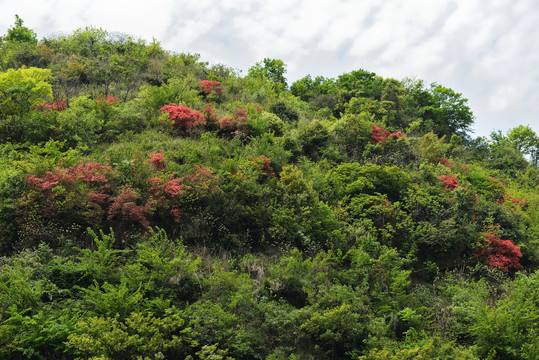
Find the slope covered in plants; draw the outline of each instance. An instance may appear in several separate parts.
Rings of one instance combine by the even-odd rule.
[[[195,54],[176,54],[135,38],[90,27],[66,35],[39,40],[20,18],[0,41],[0,310],[0,358],[19,359],[432,359],[529,359],[539,357],[537,290],[539,257],[537,136],[528,126],[520,125],[507,133],[495,132],[488,138],[473,138],[470,129],[475,118],[462,94],[438,84],[425,85],[421,80],[384,78],[361,69],[332,78],[307,76],[288,85],[284,62],[268,58],[254,65],[244,77],[228,66],[206,64]]]

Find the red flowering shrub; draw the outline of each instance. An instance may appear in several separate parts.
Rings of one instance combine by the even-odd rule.
[[[441,181],[445,184],[444,187],[444,189],[448,189],[452,191],[456,189],[459,185],[459,184],[455,176],[451,176],[443,175],[438,179]]]
[[[204,121],[205,121],[206,127],[209,130],[217,130],[221,127],[219,118],[218,117],[215,113],[214,111],[213,104],[209,103],[203,111]]]
[[[522,268],[522,266],[519,262],[519,260],[522,256],[519,246],[514,245],[512,241],[508,240],[503,240],[498,237],[497,233],[499,229],[499,225],[498,224],[489,226],[478,241],[479,245],[479,249],[475,251],[475,256],[488,261],[489,267],[498,268],[505,272],[506,272],[512,269],[516,270]]]
[[[225,117],[220,120],[220,133],[227,135],[237,135],[242,137],[246,137],[248,133],[246,127],[248,119],[248,115],[246,109],[242,108],[235,111],[234,115],[231,117]]]
[[[181,195],[183,194],[183,185],[180,184],[181,179],[174,178],[174,174],[169,174],[166,178],[154,177],[150,177],[148,180],[149,186],[150,200],[156,210],[162,210],[167,211],[172,215],[175,222],[179,222],[181,213],[180,206]]]
[[[386,143],[390,140],[394,140],[402,138],[407,136],[399,131],[395,133],[389,133],[389,131],[375,125],[372,125],[371,138],[372,138],[371,143],[372,144],[376,144],[380,143],[381,145],[385,147]]]
[[[42,191],[47,191],[58,185],[73,185],[78,180],[88,183],[102,184],[109,182],[108,178],[113,172],[108,163],[102,164],[95,162],[86,163],[82,161],[74,166],[66,168],[55,167],[52,172],[46,172],[41,178],[34,175],[30,175],[27,182],[32,185],[37,190]]]
[[[60,99],[56,99],[51,103],[46,103],[36,106],[35,109],[43,112],[48,114],[51,111],[64,111],[67,107],[67,102],[64,100]]]
[[[101,98],[103,97],[99,96],[94,100],[98,103],[107,104],[114,104],[118,103],[118,100],[115,98],[111,96],[105,97],[107,98]]]
[[[78,179],[80,179],[88,183],[107,183],[108,181],[107,176],[114,172],[108,163],[102,164],[97,162],[93,162],[87,163],[81,161],[73,167],[68,168],[71,173]]]
[[[37,210],[41,209],[41,215],[50,218],[63,217],[68,218],[81,217],[91,223],[97,222],[105,214],[112,191],[111,180],[116,177],[116,172],[112,170],[108,163],[102,164],[95,162],[82,162],[67,168],[56,167],[51,171],[45,173],[40,177],[33,175],[28,176],[29,191],[21,201],[21,205],[24,210],[30,208]]]
[[[274,172],[272,167],[271,166],[271,159],[263,155],[261,155],[256,158],[252,157],[251,160],[257,164],[265,175],[266,176],[271,178],[275,177],[275,172]]]
[[[442,165],[450,169],[452,168],[453,164],[453,163],[445,158],[440,158],[442,159],[438,162]]]
[[[382,143],[380,144],[384,145],[388,138],[390,134],[389,131],[386,130],[381,127],[377,127],[376,125],[372,125],[372,129],[371,136],[372,138],[371,143],[374,144]]]
[[[204,167],[195,166],[195,171],[180,178],[176,178],[174,173],[170,174],[165,177],[150,177],[148,180],[149,186],[150,202],[157,212],[163,214],[168,213],[172,215],[175,222],[179,222],[182,211],[182,205],[191,205],[202,198],[219,191],[218,183],[219,179],[213,175],[213,171]]]
[[[28,191],[17,205],[22,227],[26,226],[29,218],[36,215],[53,221],[58,224],[102,227],[111,225],[119,228],[123,234],[148,228],[153,220],[169,225],[171,221],[178,222],[183,211],[197,211],[205,204],[208,197],[219,191],[219,180],[209,168],[196,166],[193,172],[177,178],[174,173],[166,174],[162,171],[167,166],[161,153],[152,154],[149,160],[141,159],[147,170],[137,173],[130,185],[118,186],[119,174],[108,165],[95,162],[80,162],[73,166],[63,168],[59,166],[41,176],[33,175],[28,177]],[[154,166],[151,170],[149,162]]]
[[[118,195],[111,199],[112,203],[108,211],[108,220],[117,219],[140,224],[144,229],[148,228],[150,223],[148,219],[152,211],[150,204],[141,205],[137,204],[137,200],[141,197],[135,191],[127,186],[126,186],[120,190]]]
[[[218,96],[221,96],[222,92],[222,88],[218,85],[222,84],[218,81],[204,80],[199,82],[199,86],[203,95],[205,96],[209,95],[213,93]]]
[[[115,98],[111,96],[104,98],[100,96],[99,96],[94,100],[97,104],[97,109],[100,111],[105,111],[112,106],[117,104],[118,100]]]
[[[172,103],[173,104],[165,105],[159,110],[164,113],[168,113],[168,118],[170,121],[170,125],[176,129],[185,133],[189,133],[192,128],[200,124],[205,124],[205,120],[199,111],[193,110],[188,107],[181,104],[177,105]]]
[[[152,164],[154,169],[157,170],[165,170],[167,166],[166,164],[164,155],[161,153],[150,153],[150,158],[148,161]]]

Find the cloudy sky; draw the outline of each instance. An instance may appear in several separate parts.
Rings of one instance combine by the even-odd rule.
[[[539,3],[531,0],[300,0],[130,0],[0,0],[0,35],[13,25],[15,13],[21,16],[27,26],[35,30],[39,38],[65,33],[90,25],[111,31],[127,33],[149,41],[156,38],[165,49],[177,52],[200,53],[202,60],[214,64],[220,63],[246,72],[249,67],[266,57],[282,59],[287,65],[287,77],[290,83],[308,74],[332,77],[360,68],[400,80],[407,76],[422,79],[427,83],[436,82],[463,94],[476,116],[474,136],[486,136],[495,129],[506,130],[521,124],[530,126],[539,134]]]

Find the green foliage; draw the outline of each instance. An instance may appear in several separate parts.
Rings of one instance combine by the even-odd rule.
[[[384,78],[366,70],[354,70],[335,79],[309,75],[287,87],[284,62],[267,58],[252,67],[246,76],[221,64],[210,66],[197,54],[172,54],[162,49],[157,41],[150,42],[92,27],[40,41],[19,17],[0,42],[0,253],[0,357],[8,359],[403,359],[538,359],[536,269],[539,262],[539,206],[536,134],[527,125],[473,140],[468,134],[474,119],[466,100],[456,91],[434,84],[426,88],[421,80]],[[522,251],[522,273],[506,272],[485,265],[481,253],[489,227],[496,227],[498,236]],[[201,113],[196,126],[171,129],[160,109],[169,104],[179,104]],[[200,91],[203,80],[219,81],[220,94]]]
[[[193,259],[187,252],[183,245],[178,241],[169,240],[164,229],[155,229],[149,228],[150,236],[142,241],[137,243],[134,250],[136,255],[130,264],[126,265],[124,275],[132,283],[132,287],[140,286],[142,283],[145,290],[151,293],[162,293],[170,295],[174,292],[178,292],[175,296],[184,297],[188,300],[195,296],[197,282],[195,277],[195,273],[198,269],[201,262],[200,258]]]
[[[318,120],[315,120],[299,131],[298,136],[298,143],[302,146],[304,154],[308,156],[313,159],[318,159],[321,153],[326,146],[329,139],[329,130],[327,125],[323,123]]]
[[[37,44],[37,36],[35,32],[27,27],[23,26],[23,20],[17,15],[15,15],[15,24],[13,27],[9,28],[5,37],[6,40],[12,42],[26,42],[34,44]]]
[[[65,350],[63,344],[74,330],[76,319],[68,310],[62,309],[48,309],[44,311],[40,311],[32,315],[24,315],[23,312],[17,312],[17,309],[12,308],[9,314],[11,317],[0,325],[0,334],[2,334],[0,342],[0,355],[4,358],[15,359],[32,358],[41,359],[52,358],[62,356]]]
[[[316,76],[313,80],[309,74],[303,78],[296,81],[291,85],[290,90],[293,95],[300,97],[304,101],[308,101],[312,104],[318,107],[328,100],[331,95],[337,91],[335,80],[331,78],[325,78],[322,76]],[[325,104],[329,107],[332,108],[331,104]]]
[[[333,141],[341,152],[348,155],[348,158],[359,160],[366,145],[370,142],[373,122],[373,117],[368,113],[364,112],[357,115],[348,114],[343,116],[331,126],[331,134]]]
[[[462,94],[458,93],[453,90],[437,84],[432,84],[430,89],[432,105],[423,108],[424,123],[426,127],[431,129],[440,136],[446,135],[449,136],[453,134],[461,136],[465,136],[467,132],[473,124],[474,120],[473,114],[467,103],[468,99],[462,98]]]
[[[0,73],[0,116],[4,119],[8,119],[12,116],[22,116],[28,113],[31,109],[31,107],[37,105],[42,102],[47,98],[52,96],[51,84],[49,83],[51,71],[47,69],[32,68],[22,68],[17,70],[9,69],[5,72]],[[8,127],[8,135],[10,123],[3,124],[3,128]]]
[[[326,354],[339,355],[351,350],[355,348],[356,351],[362,347],[362,341],[366,335],[365,323],[366,319],[366,315],[363,309],[354,309],[350,304],[344,304],[335,308],[314,312],[310,318],[300,327],[312,336],[319,345],[327,350]]]
[[[450,360],[472,360],[477,359],[472,353],[453,344],[440,339],[441,338],[434,338],[428,341],[425,341],[412,347],[403,349],[397,351],[393,351],[386,349],[375,349],[370,351],[368,355],[359,357],[360,360],[425,360],[429,359]]]
[[[86,288],[79,288],[84,294],[83,301],[92,314],[103,316],[115,316],[124,319],[126,316],[134,311],[138,310],[142,297],[139,289],[131,292],[125,281],[116,286],[105,282],[101,287],[95,280],[94,284]]]
[[[410,176],[395,166],[382,166],[371,164],[362,165],[358,163],[346,163],[335,167],[327,176],[327,181],[329,186],[328,193],[336,200],[341,200],[349,201],[353,197],[364,193],[369,194],[379,193],[386,194],[391,201],[397,201],[404,195],[411,182]]]
[[[539,274],[536,272],[528,277],[523,276],[515,280],[509,294],[494,304],[478,306],[472,317],[474,323],[471,327],[472,334],[476,337],[475,350],[481,358],[487,357],[493,359],[527,359],[537,354],[537,320],[539,315],[537,308],[539,297],[536,288]]]
[[[251,77],[264,79],[273,83],[277,85],[277,89],[286,89],[287,83],[284,75],[286,72],[286,66],[282,60],[265,58],[262,62],[258,62],[248,70],[248,75]]]
[[[438,163],[444,155],[445,146],[444,144],[445,136],[442,136],[442,138],[438,138],[438,136],[432,132],[422,135],[420,144],[419,149],[424,157],[429,161],[433,163]]]
[[[75,326],[75,331],[69,335],[66,345],[76,355],[89,357],[93,359],[117,359],[121,358],[130,359],[161,359],[184,356],[192,352],[192,348],[196,347],[197,343],[193,339],[193,335],[191,329],[184,326],[186,321],[181,317],[176,309],[172,308],[165,312],[164,317],[158,317],[150,313],[133,312],[123,321],[113,317],[90,317],[78,321]]]
[[[173,77],[165,84],[158,86],[147,85],[142,87],[140,93],[138,94],[146,110],[153,112],[149,114],[156,114],[158,110],[165,105],[173,103],[178,104],[182,104],[189,107],[196,107],[200,102],[198,86],[198,83],[194,77],[185,77],[181,78],[177,77]]]
[[[14,311],[31,308],[37,305],[41,300],[41,298],[46,289],[47,285],[45,281],[34,278],[35,270],[32,263],[27,263],[27,261],[35,261],[33,258],[27,259],[22,257],[12,259],[11,263],[2,264],[0,276],[0,315],[2,315],[10,309]]]

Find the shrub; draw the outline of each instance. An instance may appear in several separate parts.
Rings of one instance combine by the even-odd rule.
[[[256,158],[252,157],[251,160],[257,164],[265,175],[266,176],[271,178],[275,177],[275,172],[274,172],[272,167],[271,166],[271,159],[270,159],[263,155],[261,155]]]
[[[459,183],[455,176],[451,176],[443,175],[439,178],[440,181],[444,183],[444,189],[453,191],[457,189],[459,185]]]
[[[35,106],[34,109],[41,111],[45,113],[49,113],[51,111],[64,111],[67,107],[67,103],[65,100],[61,99],[56,99],[51,103],[45,103]]]
[[[161,153],[150,153],[150,159],[148,160],[153,166],[155,171],[156,170],[165,170],[167,166],[164,155]]]
[[[199,86],[201,90],[203,96],[207,96],[213,93],[214,94],[219,98],[222,94],[222,88],[218,85],[222,84],[219,81],[203,80],[199,82]]]
[[[234,115],[230,117],[225,117],[220,120],[220,133],[225,136],[236,136],[240,138],[247,138],[248,132],[246,126],[249,119],[247,112],[245,108],[242,108],[235,111]]]
[[[391,133],[387,130],[382,127],[379,127],[375,125],[372,125],[372,129],[371,136],[372,137],[371,144],[376,144],[380,143],[384,147],[388,141],[392,139],[398,139],[402,138],[406,136],[399,131],[395,133]]]
[[[190,108],[181,104],[177,105],[173,103],[164,106],[159,110],[164,113],[168,113],[167,117],[170,122],[171,127],[173,127],[176,131],[188,133],[190,132],[192,128],[200,124],[205,124],[205,119],[199,111],[193,110]]]
[[[115,197],[111,198],[111,204],[109,209],[107,218],[108,220],[117,219],[122,220],[122,223],[131,223],[140,224],[145,230],[150,226],[149,216],[151,215],[152,209],[149,201],[142,205],[143,200],[139,200],[140,196],[137,192],[128,186],[124,186]]]
[[[505,272],[512,270],[517,270],[523,268],[519,261],[522,256],[519,246],[514,245],[512,241],[500,239],[497,234],[499,230],[499,225],[491,225],[483,232],[481,237],[478,241],[479,248],[475,251],[475,256],[482,259],[487,260],[490,267],[497,268]]]

